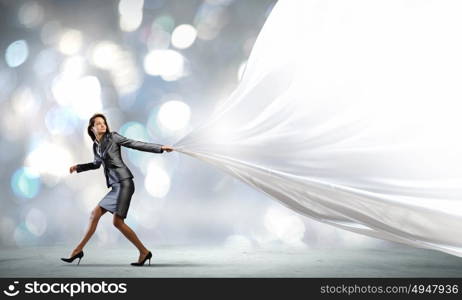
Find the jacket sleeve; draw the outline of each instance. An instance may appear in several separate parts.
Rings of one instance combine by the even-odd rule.
[[[93,169],[97,169],[101,166],[102,162],[100,158],[94,153],[94,161],[89,163],[81,164],[77,164],[77,167],[76,172],[79,173],[85,171],[91,170]],[[95,150],[94,151],[95,153]]]
[[[161,144],[152,143],[148,143],[134,140],[127,138],[121,135],[116,132],[112,132],[113,140],[113,141],[119,145],[130,148],[142,151],[148,152],[159,153],[163,153],[164,151]]]

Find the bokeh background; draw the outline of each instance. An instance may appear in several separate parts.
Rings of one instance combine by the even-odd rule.
[[[92,143],[86,132],[88,118],[97,111],[107,115],[110,129],[133,139],[164,144],[172,144],[201,122],[237,86],[258,33],[276,0],[103,0],[99,1],[79,0],[2,1],[0,3],[0,146],[0,206],[0,246],[4,248],[60,244],[74,247],[82,238],[92,209],[108,191],[105,182],[103,168],[78,174],[68,174],[71,165],[93,161]],[[177,152],[154,154],[123,148],[123,157],[134,175],[136,189],[126,221],[150,248],[158,245],[213,244],[242,249],[279,245],[304,248],[319,247],[393,246],[394,244],[344,231],[312,220],[291,211],[276,201],[209,165]],[[89,244],[107,247],[130,244],[112,224],[112,215],[106,212]]]

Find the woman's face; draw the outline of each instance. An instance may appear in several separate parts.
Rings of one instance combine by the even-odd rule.
[[[107,128],[104,119],[101,117],[96,117],[94,121],[93,130],[94,133],[96,134],[100,134],[105,133]]]

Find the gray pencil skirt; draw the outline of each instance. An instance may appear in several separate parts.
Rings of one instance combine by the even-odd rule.
[[[119,182],[112,184],[111,189],[98,204],[98,205],[107,210],[113,214],[115,213],[125,219],[129,208],[132,196],[135,190],[133,179],[129,178],[128,179],[124,179]]]

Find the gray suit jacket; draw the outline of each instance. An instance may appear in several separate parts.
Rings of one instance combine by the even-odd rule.
[[[123,146],[147,152],[159,153],[163,153],[162,145],[153,143],[147,143],[130,139],[123,136],[114,131],[109,133],[107,132],[104,134],[100,142],[95,141],[93,145],[94,161],[90,163],[82,164],[77,164],[77,173],[99,168],[101,164],[103,164],[107,187],[110,187],[113,183],[121,181],[122,179],[133,178],[132,173],[122,160],[120,146]]]

